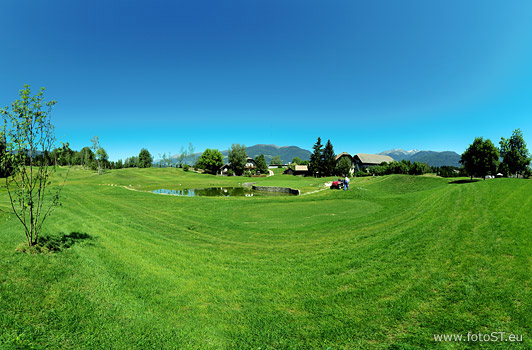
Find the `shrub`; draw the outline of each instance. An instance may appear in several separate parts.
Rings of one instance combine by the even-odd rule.
[[[437,174],[442,177],[459,177],[460,175],[460,169],[456,167],[450,166],[442,166],[437,170]]]
[[[356,177],[361,177],[372,176],[372,174],[363,170],[359,170],[353,175]]]
[[[532,169],[529,167],[527,167],[524,172],[523,175],[525,179],[530,179],[532,176]]]
[[[228,169],[227,175],[230,176],[234,176],[235,174],[233,170],[234,169]]]
[[[250,177],[251,177],[252,174],[251,173],[249,170],[245,170],[243,176]]]
[[[188,172],[190,168],[191,167],[187,164],[184,164],[183,166],[183,170],[186,172]]]

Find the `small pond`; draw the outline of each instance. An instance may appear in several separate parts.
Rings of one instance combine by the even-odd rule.
[[[188,189],[176,190],[172,190],[164,189],[154,190],[153,193],[188,197],[203,196],[226,197],[242,197],[265,196],[289,196],[292,194],[284,193],[268,192],[252,190],[251,188],[239,187],[210,187],[212,188]]]

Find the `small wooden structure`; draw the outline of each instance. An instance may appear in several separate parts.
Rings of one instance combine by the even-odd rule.
[[[289,168],[282,173],[286,175],[306,176],[310,175],[309,173],[308,166],[306,165],[295,165],[294,169],[290,168]]]

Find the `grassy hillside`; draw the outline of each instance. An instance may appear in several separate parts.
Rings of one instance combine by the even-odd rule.
[[[70,247],[51,254],[30,255],[14,252],[24,237],[14,217],[0,213],[0,348],[123,349],[173,348],[210,349],[293,349],[414,348],[459,349],[471,347],[472,343],[434,343],[432,334],[503,331],[523,335],[523,343],[488,344],[500,348],[530,348],[532,249],[531,245],[532,180],[500,179],[458,184],[436,177],[394,176],[354,179],[350,191],[321,190],[322,180],[279,175],[268,178],[231,178],[187,173],[173,169],[124,169],[99,176],[83,170],[73,170],[63,193],[64,203],[47,222],[46,233],[63,237]],[[296,197],[189,198],[158,195],[147,192],[159,188],[171,189],[237,185],[245,181],[302,188],[304,195]],[[0,210],[7,206],[6,192],[0,192]]]

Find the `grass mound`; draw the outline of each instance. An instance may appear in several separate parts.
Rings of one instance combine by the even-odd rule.
[[[261,184],[299,188],[309,195],[289,197],[182,198],[142,192],[158,188],[209,187],[213,184],[237,185],[245,179],[216,177],[167,169],[126,169],[97,177],[79,169],[64,189],[64,203],[46,224],[45,232],[80,232],[84,235],[65,234],[49,240],[50,247],[60,247],[61,254],[16,254],[13,249],[23,238],[14,217],[5,217],[0,230],[0,348],[124,348],[247,349],[466,348],[475,344],[434,342],[433,334],[505,332],[524,335],[522,343],[494,344],[500,348],[532,348],[529,325],[532,314],[530,223],[532,181],[502,178],[452,186],[447,179],[403,176],[354,179],[351,191],[320,190],[323,180],[280,175],[253,179]],[[142,191],[125,190],[129,185]]]

